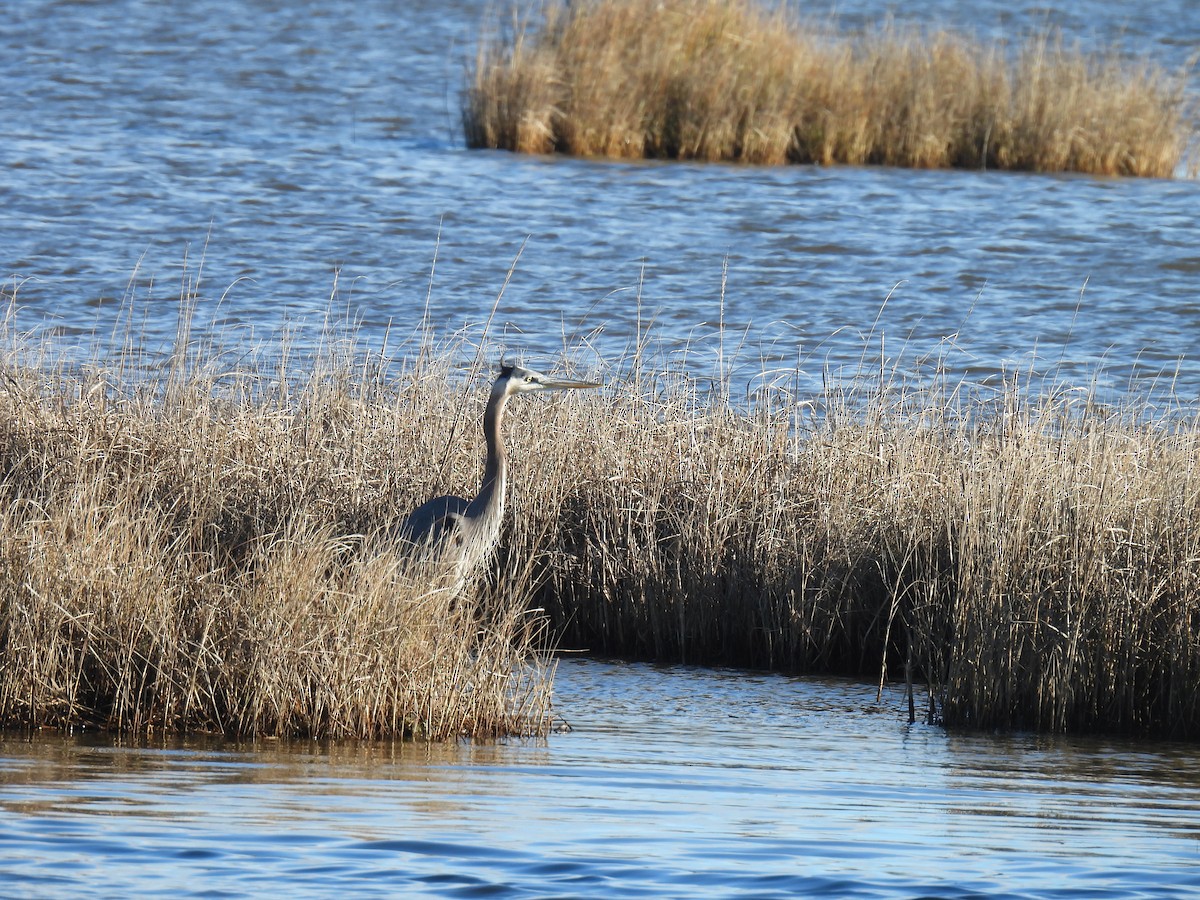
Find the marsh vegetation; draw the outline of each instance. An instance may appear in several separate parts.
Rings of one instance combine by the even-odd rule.
[[[550,664],[533,644],[542,621],[523,606],[530,593],[527,572],[514,572],[467,603],[435,569],[411,564],[388,535],[434,476],[456,481],[477,462],[471,451],[451,455],[443,472],[429,463],[443,458],[444,434],[461,398],[442,370],[430,364],[383,394],[361,362],[344,359],[329,368],[241,370],[219,351],[202,360],[175,359],[160,379],[123,357],[71,369],[22,362],[27,346],[10,354],[0,392],[0,721],[11,726],[93,726],[128,732],[213,731],[235,735],[349,737],[415,736],[432,739],[546,732],[549,722]]]
[[[150,372],[131,352],[69,367],[9,331],[0,400],[0,723],[27,726],[96,726],[132,732],[207,730],[241,735],[418,736],[433,738],[546,732],[551,723],[552,649],[579,649],[634,658],[901,678],[906,670],[929,689],[934,716],[955,726],[1200,735],[1200,426],[1191,412],[1105,406],[1086,390],[1042,389],[1010,379],[989,388],[896,378],[885,368],[812,394],[777,372],[751,404],[735,398],[720,374],[699,382],[641,344],[627,358],[569,373],[606,381],[603,392],[517,402],[509,417],[510,513],[492,571],[463,595],[406,566],[385,537],[403,513],[436,492],[473,493],[479,480],[486,365],[464,373],[448,361],[473,356],[464,345],[415,348],[400,365],[336,342],[304,361],[194,348]]]
[[[1167,71],[1147,60],[1124,57],[1116,50],[1086,51],[1046,31],[1011,42],[985,40],[942,30],[918,30],[885,24],[861,34],[843,34],[816,20],[804,21],[786,7],[749,0],[589,0],[579,3],[548,3],[483,37],[469,75],[462,108],[467,145],[528,153],[742,162],[760,164],[801,163],[980,168],[1170,177],[1185,166],[1197,123],[1186,71]]]

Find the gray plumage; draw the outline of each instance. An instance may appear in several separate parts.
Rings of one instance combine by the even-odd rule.
[[[399,531],[400,537],[428,558],[454,568],[455,583],[460,584],[478,567],[489,559],[499,539],[504,510],[507,476],[507,466],[502,427],[507,400],[516,393],[597,387],[596,383],[558,379],[519,366],[503,365],[492,386],[484,415],[483,426],[487,450],[483,477],[478,494],[472,500],[450,495],[436,497],[416,508],[403,522]]]

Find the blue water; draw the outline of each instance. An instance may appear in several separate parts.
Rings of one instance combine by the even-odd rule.
[[[1169,383],[1184,402],[1200,399],[1200,185],[1190,180],[1125,180],[993,173],[612,163],[465,151],[458,124],[458,91],[486,1],[194,2],[29,0],[0,5],[0,280],[15,309],[8,329],[82,357],[131,346],[152,362],[170,350],[181,309],[195,303],[194,341],[229,347],[271,345],[285,329],[296,348],[317,343],[327,316],[352,320],[360,347],[403,360],[423,322],[435,341],[543,362],[565,353],[603,371],[648,332],[667,366],[703,375],[720,359],[747,390],[781,377],[803,387],[880,355],[902,378],[940,358],[949,375],[985,385],[1012,371],[1040,373],[1122,395]],[[557,681],[559,711],[575,729],[544,741],[488,745],[234,745],[199,739],[141,747],[87,735],[0,739],[0,897],[253,896],[467,896],[1200,897],[1200,753],[1187,746],[950,733],[906,724],[899,696],[850,682],[565,661]],[[1082,41],[1177,66],[1200,42],[1200,4],[1089,2],[1056,8],[982,1],[893,6],[897,19],[1002,34],[1050,23]],[[849,29],[880,20],[883,4],[858,0],[838,4],[833,23]]]
[[[899,692],[889,691],[877,707],[873,686],[843,681],[568,660],[557,675],[558,709],[575,730],[540,741],[487,745],[260,744],[241,746],[199,741],[144,748],[85,737],[6,738],[0,745],[0,880],[3,896],[342,897],[452,896],[539,897],[837,897],[1178,898],[1200,896],[1200,753],[1194,747],[1024,736],[956,735],[935,727],[905,725]]]
[[[1122,396],[1168,385],[1186,402],[1200,397],[1200,253],[1197,249],[1200,186],[1193,180],[1143,181],[995,173],[611,163],[466,151],[462,143],[458,106],[465,65],[490,5],[483,0],[401,3],[389,0],[164,4],[147,0],[30,2],[0,5],[0,102],[6,124],[0,154],[0,277],[17,306],[16,330],[56,334],[70,351],[125,346],[127,331],[152,360],[166,353],[175,337],[181,294],[195,296],[196,340],[206,335],[225,347],[273,341],[285,327],[298,347],[316,343],[327,315],[354,321],[361,350],[382,349],[402,361],[426,313],[434,341],[482,343],[489,359],[508,351],[539,365],[564,353],[599,369],[615,366],[646,329],[669,367],[710,376],[718,354],[741,390],[782,379],[814,389],[826,370],[854,372],[865,358],[909,378],[940,358],[951,377],[984,384],[1012,372],[1040,374]],[[1137,6],[1098,0],[1059,8],[991,2],[883,6],[876,0],[837,4],[832,25],[849,30],[879,21],[887,10],[903,22],[1011,36],[1031,27],[1060,27],[1066,38],[1177,67],[1200,42],[1200,6],[1183,2]]]

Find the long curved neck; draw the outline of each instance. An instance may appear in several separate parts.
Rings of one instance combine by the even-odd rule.
[[[501,426],[508,395],[502,386],[497,385],[490,395],[484,416],[483,425],[487,451],[483,478],[478,494],[468,507],[467,515],[501,518],[503,513],[506,478],[506,464],[503,437]]]

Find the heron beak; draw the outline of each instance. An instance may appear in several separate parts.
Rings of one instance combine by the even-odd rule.
[[[559,379],[551,378],[547,377],[542,380],[542,386],[546,389],[559,390],[592,388],[601,387],[603,383],[598,383]]]

